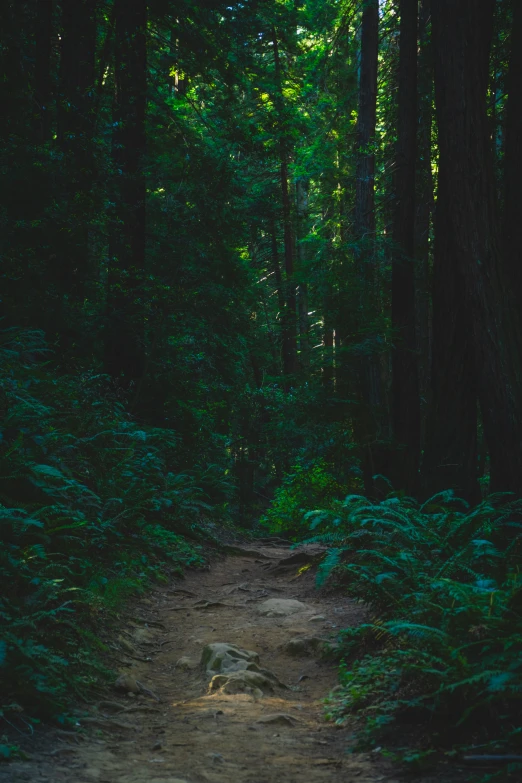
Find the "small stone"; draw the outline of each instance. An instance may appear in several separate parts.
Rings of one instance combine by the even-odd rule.
[[[226,674],[219,674],[214,676],[209,685],[209,694],[219,690],[225,694],[252,693],[254,698],[258,697],[258,691],[262,695],[266,693],[273,693],[274,687],[278,681],[273,681],[260,672],[246,671],[233,672]]]
[[[175,668],[182,671],[193,671],[198,667],[198,663],[190,658],[186,656],[179,658],[175,665]]]
[[[289,616],[298,612],[302,612],[309,609],[308,605],[293,599],[268,599],[260,604],[257,609],[258,613],[263,616],[270,617],[282,617]]]
[[[132,655],[136,654],[136,650],[133,644],[129,640],[124,637],[120,635],[117,640],[120,647],[128,653]]]
[[[187,783],[189,782],[184,779],[176,778],[169,777],[167,778],[164,777],[160,778],[154,778],[149,781],[149,783]]]
[[[241,649],[235,645],[226,643],[212,643],[207,645],[203,650],[201,658],[201,664],[205,667],[207,674],[212,675],[220,673],[229,673],[248,670],[259,670],[259,655],[255,652]]]
[[[141,690],[135,678],[127,674],[122,674],[124,675],[119,676],[114,685],[117,690],[124,691],[136,695],[141,693]]]
[[[138,643],[150,643],[154,635],[152,631],[147,628],[139,627],[134,630],[132,634],[134,640]]]
[[[326,621],[326,617],[323,615],[316,615],[312,617],[309,620],[310,623],[319,623],[325,621]]]
[[[284,651],[288,654],[297,657],[311,656],[315,654],[323,654],[328,648],[328,644],[327,640],[316,637],[300,637],[290,640],[284,647]]]
[[[256,721],[257,724],[266,725],[277,725],[294,727],[298,724],[298,720],[294,717],[288,714],[282,713],[275,713],[277,714],[272,714],[262,717]]]

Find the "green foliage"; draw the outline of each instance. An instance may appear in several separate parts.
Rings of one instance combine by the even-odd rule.
[[[180,574],[185,566],[199,567],[203,560],[200,544],[217,518],[199,481],[211,488],[215,482],[212,469],[193,470],[190,475],[178,469],[179,438],[171,431],[137,424],[129,416],[104,377],[90,373],[58,376],[36,358],[47,354],[40,334],[10,330],[0,333],[0,391],[4,414],[0,445],[0,577],[3,587],[0,599],[0,672],[3,698],[10,697],[31,709],[56,710],[72,692],[83,692],[105,675],[95,653],[105,646],[96,638],[100,623],[107,612],[116,610],[132,593],[142,590],[151,579],[165,579],[169,573]]]
[[[267,512],[260,521],[261,526],[266,528],[272,533],[284,533],[292,537],[302,536],[302,525],[303,515],[312,508],[318,505],[331,502],[334,498],[343,492],[343,488],[330,472],[324,460],[320,459],[307,466],[301,465],[294,466],[293,470],[283,480],[280,487],[276,489],[273,502]]]
[[[12,744],[7,742],[7,737],[1,737],[2,741],[0,744],[0,763],[4,761],[10,761],[16,758],[26,758],[25,754],[20,750],[19,746]]]
[[[495,739],[520,744],[521,730],[516,717],[522,685],[522,581],[520,573],[520,502],[494,495],[472,510],[448,492],[435,496],[422,505],[408,498],[393,497],[375,504],[360,496],[350,496],[326,510],[309,512],[307,518],[316,534],[312,540],[336,544],[323,564],[319,580],[329,576],[347,588],[350,596],[369,605],[373,620],[343,633],[347,657],[341,671],[341,690],[329,699],[328,714],[340,724],[350,715],[357,715],[364,725],[363,737],[370,740],[393,721],[414,722],[431,721],[432,740],[445,744],[479,738],[485,742]]]

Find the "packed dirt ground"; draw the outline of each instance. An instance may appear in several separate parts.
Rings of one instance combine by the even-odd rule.
[[[137,603],[118,632],[119,660],[122,676],[104,698],[78,716],[79,732],[53,731],[37,742],[29,760],[15,762],[0,769],[0,783],[233,783],[398,783],[404,777],[377,753],[349,754],[349,732],[325,721],[323,699],[336,686],[338,663],[323,651],[335,640],[338,629],[361,622],[362,608],[342,595],[324,595],[315,590],[313,569],[303,571],[304,551],[292,552],[278,545],[264,545],[215,561],[208,571],[190,572],[185,579],[153,592]]]

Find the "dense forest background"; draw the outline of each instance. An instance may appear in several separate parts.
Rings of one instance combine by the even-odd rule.
[[[34,0],[5,3],[0,42],[1,393],[0,496],[2,581],[0,663],[10,682],[7,701],[56,714],[66,692],[83,693],[103,672],[94,652],[98,617],[132,591],[173,569],[202,562],[201,542],[215,539],[226,525],[305,538],[311,525],[333,547],[324,571],[339,573],[361,599],[374,602],[392,638],[410,638],[406,659],[394,642],[383,654],[394,656],[388,678],[422,675],[415,710],[463,711],[471,702],[483,717],[482,728],[511,718],[511,700],[520,689],[520,591],[517,566],[522,466],[522,219],[522,8],[508,0],[228,0]],[[380,717],[370,716],[375,729],[406,707],[390,696],[397,682],[380,683]],[[336,716],[351,709],[349,684]],[[367,668],[356,686],[370,688]],[[466,639],[473,649],[456,654]],[[345,565],[355,550],[360,561]]]

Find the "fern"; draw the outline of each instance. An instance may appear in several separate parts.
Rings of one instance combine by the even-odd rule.
[[[359,716],[365,728],[362,735],[369,738],[408,711],[422,709],[431,720],[451,714],[463,737],[472,730],[479,714],[491,737],[500,740],[508,736],[516,724],[517,700],[522,692],[522,588],[517,540],[506,541],[504,531],[507,526],[516,526],[522,503],[505,494],[492,496],[473,508],[449,491],[439,493],[420,505],[410,498],[391,497],[378,504],[356,494],[308,513],[304,519],[313,535],[306,541],[327,544],[330,548],[318,574],[318,585],[328,579],[337,580],[352,597],[367,603],[380,620],[342,633],[342,640],[351,664],[341,668],[341,689],[328,701],[328,714],[340,723],[349,712]],[[502,719],[489,720],[489,715],[503,715]],[[366,655],[370,643],[376,649]]]
[[[211,498],[224,497],[230,486],[215,466],[183,470],[179,464],[179,436],[172,431],[138,426],[108,389],[104,377],[92,374],[56,377],[37,363],[47,352],[41,333],[5,329],[0,335],[0,388],[7,410],[5,426],[17,434],[8,441],[0,440],[0,634],[0,670],[2,699],[45,713],[62,709],[71,693],[83,693],[106,674],[97,657],[98,645],[94,617],[101,621],[132,593],[143,589],[147,582],[204,562],[200,546],[186,537],[202,539],[215,514]]]

